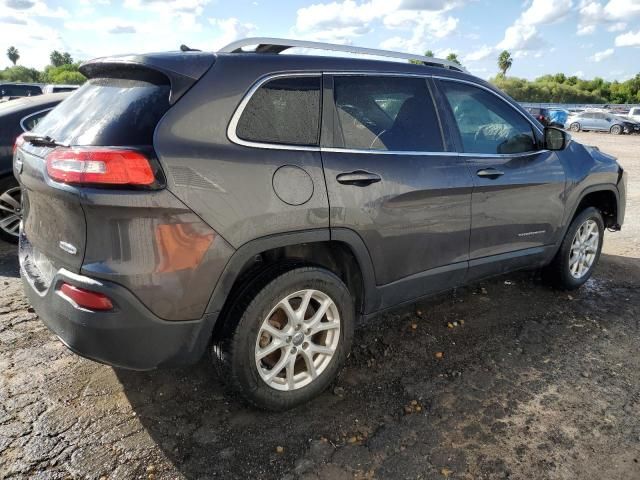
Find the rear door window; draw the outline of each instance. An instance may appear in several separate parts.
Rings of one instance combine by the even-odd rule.
[[[47,135],[59,142],[71,145],[133,146],[152,145],[154,130],[161,117],[169,108],[170,85],[164,76],[127,72],[128,78],[99,78],[91,79],[65,100],[36,126],[34,133]]]
[[[506,102],[495,95],[481,88],[464,83],[443,80],[441,84],[459,130],[465,153],[494,154],[510,154],[530,152],[536,150],[536,142],[531,125],[522,115]]]
[[[424,78],[381,76],[334,76],[334,97],[339,127],[339,134],[335,146],[353,149],[397,151],[440,152],[444,150],[441,130],[435,107]]]
[[[251,142],[304,146],[318,146],[320,132],[321,76],[295,76],[283,78],[278,78],[268,81],[257,89],[244,108],[238,121],[235,132],[238,138]]]

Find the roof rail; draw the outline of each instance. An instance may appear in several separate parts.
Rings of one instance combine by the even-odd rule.
[[[428,66],[437,66],[459,71],[467,72],[462,66],[450,61],[442,59],[392,51],[320,42],[300,40],[285,39],[264,37],[251,37],[239,40],[231,43],[220,49],[219,52],[226,53],[244,53],[243,47],[256,46],[255,50],[246,53],[270,53],[277,54],[291,48],[302,48],[342,52],[400,59],[411,60],[417,60]]]

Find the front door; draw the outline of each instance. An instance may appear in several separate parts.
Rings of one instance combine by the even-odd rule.
[[[360,74],[328,76],[325,81],[330,93],[324,97],[331,103],[325,106],[325,125],[329,124],[332,132],[327,143],[323,140],[322,156],[330,204],[330,224],[333,234],[342,228],[355,231],[364,241],[373,262],[377,284],[383,286],[381,308],[436,290],[445,289],[461,282],[466,274],[468,251],[472,181],[464,161],[443,138],[442,130],[426,78]]]
[[[480,273],[496,273],[495,269],[507,270],[519,261],[527,263],[527,257],[544,255],[544,249],[557,240],[564,212],[565,171],[557,153],[539,148],[535,128],[520,112],[496,94],[479,86],[456,81],[440,80],[438,83],[459,131],[461,155],[465,158],[474,182],[472,198],[472,221],[470,243],[470,266],[483,265]]]

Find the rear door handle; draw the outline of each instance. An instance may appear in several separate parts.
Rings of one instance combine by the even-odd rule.
[[[381,181],[381,177],[377,174],[359,170],[360,171],[356,171],[348,173],[342,173],[337,175],[336,179],[339,183],[347,185],[353,185],[362,187],[370,185]]]
[[[494,179],[495,179],[505,174],[501,171],[494,168],[488,168],[486,169],[482,169],[477,171],[477,176],[485,178]]]

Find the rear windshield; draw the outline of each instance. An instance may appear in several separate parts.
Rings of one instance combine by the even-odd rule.
[[[153,133],[158,122],[169,107],[170,85],[161,82],[126,78],[95,78],[87,82],[42,120],[37,126],[33,133],[47,135],[61,143],[71,145],[132,146],[153,144]]]

